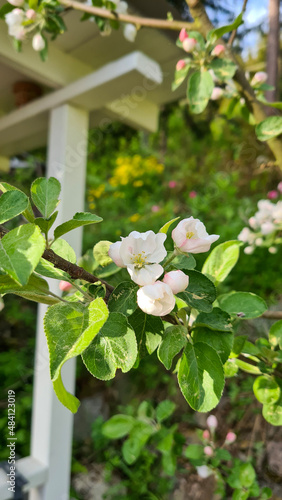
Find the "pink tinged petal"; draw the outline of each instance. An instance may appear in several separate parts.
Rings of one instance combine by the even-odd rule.
[[[182,28],[179,34],[179,38],[180,42],[183,42],[186,38],[190,37],[189,36],[185,29],[183,28]]]
[[[175,305],[175,299],[172,291],[169,286],[162,282],[158,281],[153,284],[145,286],[139,289],[137,293],[137,301],[138,305],[143,312],[156,316],[164,316],[172,311]]]
[[[230,432],[227,433],[226,438],[225,440],[226,444],[231,444],[235,442],[237,438],[237,437],[235,433],[230,431]]]
[[[172,291],[174,295],[183,291],[187,288],[189,282],[189,278],[185,273],[180,270],[174,270],[176,271],[171,271],[165,274],[164,279],[163,277],[163,282],[170,286],[170,287]]]
[[[68,282],[64,281],[60,281],[59,285],[59,289],[62,291],[68,292],[66,291],[68,291],[72,288],[72,284]]]
[[[213,456],[213,450],[211,446],[206,446],[205,445],[204,450],[205,455],[211,457],[209,456]]]
[[[208,430],[204,430],[203,433],[203,438],[207,440],[210,439],[210,434]]]
[[[206,422],[209,428],[213,430],[215,430],[216,429],[218,425],[218,421],[216,417],[214,415],[210,415],[207,419]]]
[[[179,248],[183,251],[196,254],[199,253],[203,253],[209,251],[212,243],[218,240],[219,236],[220,235],[210,235],[204,239],[194,239],[186,240],[186,242]]]
[[[114,262],[118,267],[122,267],[122,268],[126,267],[124,264],[123,259],[122,259],[120,254],[121,244],[123,242],[118,242],[120,241],[113,243],[110,247],[108,253],[109,256]]]
[[[191,53],[194,49],[197,43],[196,39],[192,38],[186,38],[183,42],[183,48],[187,53]]]
[[[150,285],[151,284],[155,282],[157,278],[159,278],[163,272],[163,269],[161,265],[157,264],[149,264],[151,265],[146,265],[140,269],[139,269],[133,265],[128,265],[127,268],[128,271],[132,280],[140,286]]]

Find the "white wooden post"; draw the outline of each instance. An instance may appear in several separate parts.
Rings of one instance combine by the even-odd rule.
[[[50,380],[47,346],[43,326],[43,317],[47,307],[39,304],[38,316],[33,403],[31,456],[48,467],[48,480],[41,488],[32,490],[30,494],[30,500],[69,500],[73,416],[57,399]],[[59,205],[59,213],[56,224],[61,223],[69,219],[78,211],[84,211],[84,202],[88,128],[88,111],[65,104],[51,111],[50,116],[48,154],[47,177],[54,176],[62,183],[61,201]],[[63,380],[67,390],[73,393],[75,386],[75,360],[69,360],[63,370]],[[79,228],[65,237],[75,250],[78,258],[81,254],[82,232]],[[59,294],[58,282],[50,280],[52,291]]]

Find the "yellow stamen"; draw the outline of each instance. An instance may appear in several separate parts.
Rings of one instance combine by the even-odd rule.
[[[194,233],[192,232],[187,232],[186,234],[186,238],[189,239],[191,239],[194,235]]]

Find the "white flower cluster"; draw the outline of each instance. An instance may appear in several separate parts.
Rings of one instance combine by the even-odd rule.
[[[13,37],[18,41],[24,41],[27,37],[30,32],[36,30],[40,22],[41,16],[33,9],[27,8],[26,10],[24,0],[8,0],[9,3],[15,7],[13,10],[5,15],[5,21],[8,26],[8,31],[9,35]],[[45,41],[41,33],[37,32],[33,37],[32,42],[32,46],[35,51],[42,51],[45,47]]]
[[[171,312],[175,305],[175,299],[174,295],[183,291],[187,288],[189,280],[188,276],[181,270],[174,270],[165,274],[162,281],[157,280],[164,272],[164,268],[160,263],[166,258],[167,252],[164,246],[164,242],[167,236],[163,233],[156,234],[152,231],[148,231],[144,233],[133,231],[126,237],[111,245],[109,251],[109,255],[114,262],[120,267],[127,268],[132,280],[140,286],[140,288],[137,293],[137,301],[139,306],[145,313],[157,316],[163,316]],[[193,253],[199,253],[208,251],[212,243],[218,239],[219,235],[208,235],[206,230],[204,224],[197,219],[191,217],[181,221],[172,232],[172,238],[175,244],[176,249],[175,254],[188,252]]]
[[[282,244],[282,238],[281,234],[282,228],[282,201],[280,201],[273,203],[269,200],[260,200],[258,203],[258,211],[249,220],[250,227],[244,227],[238,236],[239,240],[248,244],[243,251],[247,254],[252,254],[256,247],[262,246],[267,247],[270,253],[277,253],[277,245]]]

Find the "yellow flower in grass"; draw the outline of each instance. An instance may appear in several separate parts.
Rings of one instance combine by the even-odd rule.
[[[144,184],[145,183],[141,180],[137,180],[133,182],[133,186],[136,187],[142,187]]]
[[[91,210],[95,209],[96,206],[95,203],[91,203],[90,202],[89,207]]]
[[[134,214],[129,218],[130,222],[134,222],[133,223],[138,221],[140,218],[141,217],[140,214],[136,213]]]

